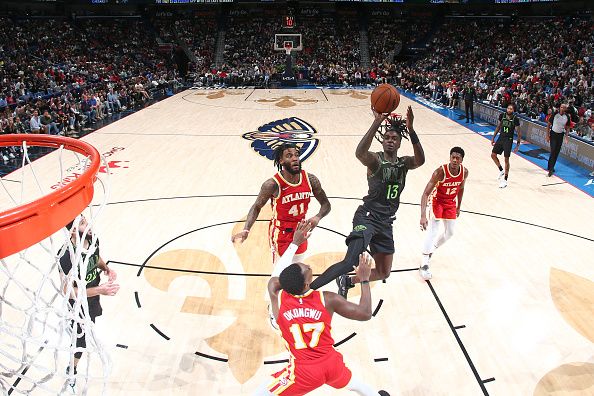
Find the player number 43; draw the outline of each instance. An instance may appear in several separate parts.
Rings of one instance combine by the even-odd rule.
[[[293,205],[288,212],[290,214],[294,216],[298,216],[303,214],[305,211],[304,203],[302,202],[303,203]]]
[[[303,338],[303,333],[312,332],[311,339],[309,343],[309,347],[313,348],[317,346],[319,342],[321,334],[325,328],[325,324],[322,322],[318,322],[314,323],[305,323],[301,325],[297,323],[292,324],[289,328],[292,334],[295,341],[295,349],[304,349],[308,347]]]

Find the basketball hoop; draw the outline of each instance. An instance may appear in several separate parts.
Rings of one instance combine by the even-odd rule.
[[[0,241],[12,241],[0,244],[0,259],[20,251],[48,237],[73,220],[91,202],[93,195],[93,185],[100,166],[100,156],[97,150],[86,142],[66,137],[46,135],[10,134],[0,136],[0,147],[15,146],[32,146],[67,149],[86,156],[90,159],[90,164],[78,178],[35,201],[18,206],[0,213]]]
[[[21,160],[21,168],[11,174],[9,178],[0,177],[0,305],[0,390],[21,395],[38,394],[64,394],[76,390],[76,394],[87,395],[90,385],[94,394],[104,394],[111,365],[109,357],[96,332],[89,311],[86,288],[75,285],[85,285],[90,259],[98,250],[97,236],[92,230],[107,201],[109,172],[99,174],[100,164],[107,166],[106,162],[92,145],[83,141],[65,137],[48,135],[11,134],[0,136],[0,148],[11,150]],[[34,146],[56,149],[33,162],[28,154]],[[82,236],[73,230],[78,229],[82,212],[87,212],[88,225]],[[99,197],[96,209],[90,206],[95,194],[95,183],[103,188],[103,196]],[[71,267],[67,274],[59,261],[63,255],[69,255]],[[66,224],[73,222],[72,230],[66,230]],[[82,336],[86,341],[86,345],[78,345]],[[74,362],[75,357],[82,360],[78,367]]]

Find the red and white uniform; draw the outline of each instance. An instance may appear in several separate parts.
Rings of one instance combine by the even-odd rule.
[[[303,295],[292,295],[284,291],[279,294],[279,312],[277,321],[284,340],[291,355],[287,367],[273,375],[273,379],[268,386],[268,390],[275,395],[291,396],[303,395],[325,384],[329,385],[337,389],[345,387],[351,379],[352,373],[345,365],[341,354],[333,348],[334,341],[331,335],[331,316],[325,308],[323,292],[310,290]]]
[[[270,245],[273,252],[273,262],[282,255],[292,241],[294,231],[301,220],[305,217],[312,194],[313,195],[311,186],[306,172],[301,169],[300,180],[297,184],[292,184],[284,179],[280,172],[274,175],[273,178],[278,185],[279,189],[279,193],[278,197],[273,197],[271,201],[272,207],[272,216],[269,228]],[[307,240],[298,249],[296,254],[304,253],[307,249]]]
[[[431,205],[435,219],[442,220],[454,220],[457,218],[456,214],[457,210],[457,198],[460,186],[464,180],[464,167],[460,166],[459,174],[453,175],[450,173],[448,164],[443,164],[442,168],[444,172],[444,178],[438,182],[432,194],[432,198]]]

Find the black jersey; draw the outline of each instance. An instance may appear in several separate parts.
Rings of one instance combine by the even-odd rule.
[[[515,128],[520,125],[519,118],[514,113],[511,119],[507,118],[507,113],[501,113],[499,117],[499,121],[501,122],[501,128],[500,130],[501,138],[513,139]]]
[[[98,266],[100,258],[99,247],[99,242],[97,239],[95,249],[90,249],[91,255],[88,260],[85,279],[86,283],[86,289],[100,285],[100,270]],[[89,313],[93,317],[101,315],[102,309],[99,300],[99,295],[88,298]],[[70,253],[68,249],[60,259],[60,265],[65,275],[68,275],[72,268],[72,262]],[[83,252],[81,258],[83,264],[88,256]],[[74,305],[74,300],[70,300],[70,304]]]
[[[369,188],[367,196],[363,197],[364,207],[368,210],[376,214],[381,218],[393,218],[399,206],[401,193],[404,188],[406,176],[408,169],[402,157],[398,157],[396,162],[392,163],[385,160],[383,152],[378,152],[380,165],[376,172],[368,177],[368,184]]]

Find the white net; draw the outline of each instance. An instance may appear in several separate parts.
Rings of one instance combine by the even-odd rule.
[[[87,296],[87,286],[98,278],[99,243],[96,233],[92,231],[106,203],[108,192],[108,173],[100,173],[95,184],[95,198],[82,215],[77,216],[70,229],[64,228],[29,248],[0,260],[0,389],[5,394],[103,394],[110,369],[110,360],[95,330],[93,316],[97,313],[96,298]],[[0,212],[32,201],[67,182],[71,174],[80,176],[89,166],[89,158],[61,147],[33,162],[30,154],[44,149],[25,144],[14,148],[23,167],[0,180],[3,192],[0,196]]]

